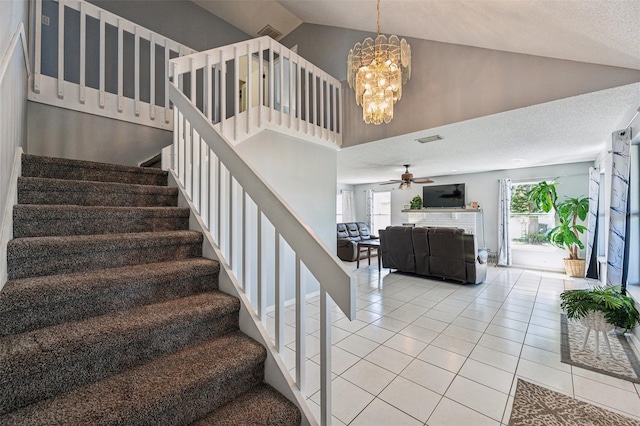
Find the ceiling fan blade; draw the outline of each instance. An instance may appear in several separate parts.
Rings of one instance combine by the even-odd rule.
[[[419,184],[426,184],[435,182],[432,179],[428,178],[417,178],[412,180],[414,181],[412,182]]]
[[[382,185],[387,185],[394,184],[398,184],[404,181],[400,180],[392,180],[387,182],[381,183],[379,184]]]

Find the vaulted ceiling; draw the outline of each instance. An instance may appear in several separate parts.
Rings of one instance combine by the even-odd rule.
[[[417,176],[433,176],[592,160],[604,147],[612,131],[625,120],[629,110],[640,106],[640,84],[632,84],[460,122],[346,148],[339,152],[338,182],[351,184],[375,182],[398,178],[404,163],[413,163],[412,172]],[[381,0],[381,32],[415,38],[503,51],[640,70],[640,0]],[[376,0],[236,0],[232,1],[192,0],[196,3],[251,35],[255,35],[268,24],[285,36],[303,23],[340,27],[376,33]],[[414,139],[439,133],[446,139],[420,146]]]

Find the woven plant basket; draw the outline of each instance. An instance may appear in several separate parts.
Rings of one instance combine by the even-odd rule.
[[[565,258],[564,260],[563,258],[566,274],[571,277],[575,277],[584,278],[585,276],[585,271],[586,259],[576,259],[574,260]]]

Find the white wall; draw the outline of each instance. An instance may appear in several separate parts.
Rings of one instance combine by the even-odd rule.
[[[332,252],[335,252],[336,240],[335,215],[336,211],[336,201],[337,151],[316,144],[268,131],[264,131],[235,147],[238,151],[293,209],[311,229],[315,231]],[[293,253],[288,249],[285,253],[285,263],[286,267],[285,278],[287,283],[285,297],[288,301],[295,296]],[[308,274],[307,285],[308,294],[318,290],[317,281]],[[267,247],[273,247],[273,235],[269,234],[263,243]],[[267,304],[271,305],[274,299],[272,290],[268,295]],[[267,256],[271,259],[275,253],[267,248]],[[273,276],[273,271],[268,271],[268,276]],[[270,264],[267,260],[264,264]]]
[[[435,176],[433,185],[457,183],[465,183],[466,195],[466,202],[477,201],[482,209],[484,218],[484,230],[486,247],[495,252],[498,244],[497,232],[498,222],[498,181],[502,178],[511,178],[513,182],[546,179],[552,179],[559,176],[558,194],[561,200],[566,196],[588,196],[588,170],[592,163],[582,162],[583,163],[495,171],[479,173],[444,176]],[[392,208],[391,219],[392,225],[400,225],[407,220],[407,213],[402,213],[403,205],[408,204],[415,195],[422,195],[422,185],[413,185],[411,190],[400,190],[394,185],[355,185],[356,220],[365,220],[365,190],[370,188],[379,191],[391,191],[391,202]],[[483,242],[479,240],[479,245],[483,247]]]
[[[5,209],[10,209],[14,201],[8,197],[11,179],[12,167],[16,149],[25,145],[26,125],[26,114],[27,76],[21,39],[16,48],[12,53],[8,51],[11,39],[21,22],[24,26],[26,35],[28,32],[28,5],[27,1],[3,1],[0,5],[0,61],[9,53],[9,63],[3,78],[0,82],[0,236],[2,240],[0,250],[2,270],[0,272],[0,289],[4,282],[6,274],[6,239],[11,238],[11,216],[5,217]]]

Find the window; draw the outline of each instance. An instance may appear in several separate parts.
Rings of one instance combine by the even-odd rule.
[[[391,192],[374,192],[373,197],[373,217],[371,233],[377,236],[379,230],[391,225]]]
[[[340,191],[337,195],[336,200],[336,223],[343,223],[343,219],[342,200],[342,194]]]
[[[555,210],[548,213],[536,209],[535,205],[527,199],[526,194],[529,190],[537,182],[528,182],[530,183],[512,184],[512,196],[510,208],[510,219],[509,223],[511,239],[514,248],[520,246],[545,246],[552,247],[546,237],[547,233],[555,226]]]

